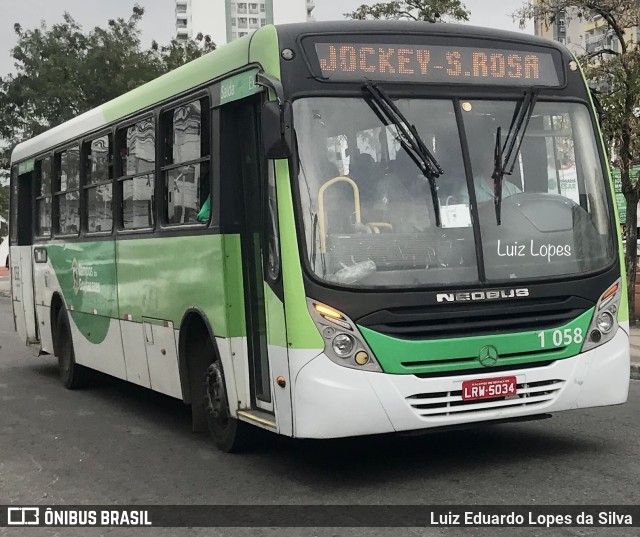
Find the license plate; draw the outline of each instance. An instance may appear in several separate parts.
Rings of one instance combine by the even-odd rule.
[[[502,397],[515,396],[517,393],[517,383],[515,375],[508,377],[503,377],[484,379],[469,380],[462,383],[462,400],[467,401],[487,399]]]

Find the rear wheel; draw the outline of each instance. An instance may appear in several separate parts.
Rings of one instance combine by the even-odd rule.
[[[60,380],[67,389],[75,389],[83,387],[87,384],[89,373],[88,369],[76,363],[69,321],[66,310],[62,308],[59,313],[57,319],[57,345],[58,363]]]

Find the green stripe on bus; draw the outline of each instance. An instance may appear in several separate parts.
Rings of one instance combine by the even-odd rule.
[[[245,337],[244,301],[239,235],[201,235],[197,236],[110,241],[82,242],[48,245],[47,249],[51,265],[58,279],[65,301],[78,328],[89,341],[99,344],[106,336],[111,318],[142,322],[150,318],[170,321],[178,329],[186,311],[194,308],[206,315],[217,337]]]
[[[481,349],[488,344],[494,346],[501,357],[495,366],[515,366],[542,361],[557,360],[573,357],[580,353],[594,310],[592,308],[569,323],[558,328],[505,334],[430,340],[406,340],[385,335],[363,327],[359,328],[385,373],[400,374],[416,374],[461,371],[481,367],[478,358]],[[571,343],[564,346],[565,338],[571,337]],[[491,368],[487,367],[486,372],[491,372]]]

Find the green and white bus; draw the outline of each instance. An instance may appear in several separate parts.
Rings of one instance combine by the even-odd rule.
[[[255,426],[292,437],[317,439],[422,430],[473,423],[535,419],[560,410],[625,403],[629,384],[629,323],[612,183],[588,86],[575,59],[560,44],[524,35],[449,24],[348,21],[265,27],[16,147],[11,164],[11,263],[13,312],[18,335],[39,354],[56,355],[65,387],[79,387],[93,369],[190,403],[194,431],[210,431],[221,450],[241,447]]]

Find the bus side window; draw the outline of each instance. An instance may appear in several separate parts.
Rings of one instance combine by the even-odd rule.
[[[56,168],[56,191],[54,196],[54,200],[56,220],[55,228],[57,232],[63,235],[79,234],[79,204],[80,200],[79,157],[79,147],[75,146],[70,148],[55,155]]]
[[[155,188],[155,134],[153,118],[148,117],[118,131],[116,139],[117,146],[119,183],[122,194],[122,218],[121,222],[124,229],[136,229],[153,228],[155,224],[154,194]]]
[[[207,121],[209,108],[207,98],[187,103],[164,113],[161,126],[164,145],[162,176],[165,206],[164,219],[167,224],[183,224],[208,223],[211,211],[209,168],[210,129]]]
[[[112,135],[105,135],[84,144],[83,153],[85,157],[85,188],[87,204],[86,228],[89,233],[100,232],[110,232],[113,227],[113,187],[112,183],[113,173],[113,168],[111,160],[112,150]]]
[[[46,157],[35,162],[36,188],[36,226],[35,235],[41,237],[47,237],[51,236],[52,216],[52,189],[51,180],[52,176],[51,169],[51,157]]]

